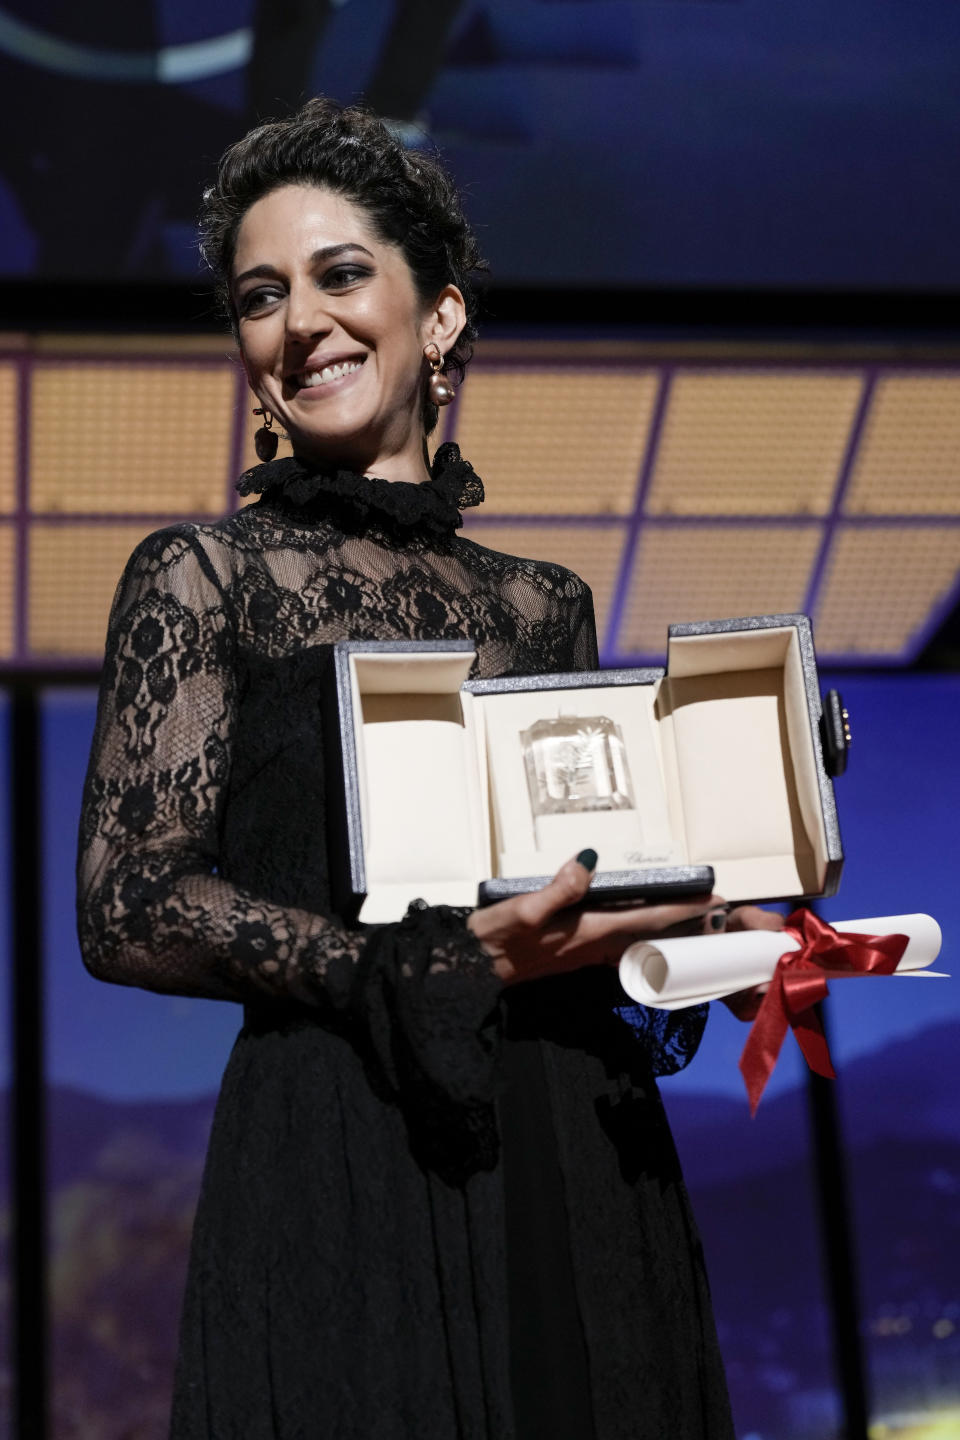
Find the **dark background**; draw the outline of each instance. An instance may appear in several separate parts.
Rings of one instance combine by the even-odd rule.
[[[343,0],[338,4],[277,0],[258,13],[249,0],[167,0],[121,7],[112,0],[5,0],[0,9],[0,129],[7,138],[0,160],[0,275],[59,280],[170,281],[197,275],[193,228],[198,195],[221,150],[256,116],[282,112],[297,98],[320,90],[346,102],[366,93],[386,115],[423,124],[462,184],[500,286],[960,291],[960,7],[948,0],[602,0],[413,0]],[[205,52],[183,48],[211,41]]]

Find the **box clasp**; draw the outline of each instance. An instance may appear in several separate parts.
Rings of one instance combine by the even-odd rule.
[[[820,723],[821,741],[825,766],[829,776],[836,777],[842,775],[847,767],[851,736],[848,711],[843,705],[841,696],[836,689],[830,689],[823,698],[823,707]]]

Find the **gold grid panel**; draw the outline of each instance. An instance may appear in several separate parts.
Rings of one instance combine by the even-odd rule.
[[[960,526],[930,526],[909,527],[885,526],[842,527],[835,536],[828,557],[824,584],[815,617],[816,642],[820,653],[858,653],[864,655],[899,655],[926,621],[932,608],[944,599],[956,581],[960,563]]]
[[[646,509],[649,514],[715,515],[823,515],[828,513],[863,384],[860,372],[689,371],[674,376]]]
[[[10,514],[16,507],[17,473],[17,412],[18,390],[16,366],[9,363],[0,363],[0,513]]]
[[[519,367],[506,370],[472,370],[463,388],[454,437],[485,483],[488,509],[499,514],[629,514],[633,511],[638,477],[658,383],[654,371]]]
[[[14,646],[15,584],[15,533],[12,526],[4,525],[0,527],[0,657],[12,657]]]
[[[30,424],[31,508],[37,512],[219,514],[224,511],[236,390],[236,372],[227,365],[41,361],[33,370]]]
[[[31,528],[29,550],[28,647],[35,656],[100,658],[103,653],[110,604],[125,564],[135,546],[150,529],[142,524],[107,523],[47,525],[37,522]]]
[[[822,535],[821,526],[712,526],[708,524],[646,526],[638,545],[628,603],[616,644],[619,652],[649,655],[665,653],[668,624],[708,619],[801,611],[808,581]]]
[[[844,510],[849,514],[960,514],[960,373],[949,375],[888,375],[877,380]]]
[[[593,593],[599,637],[602,643],[611,597],[616,579],[625,536],[624,528],[620,524],[593,526],[567,524],[510,526],[490,525],[470,525],[468,518],[466,528],[470,539],[491,549],[510,554],[558,563],[574,571],[589,585]]]

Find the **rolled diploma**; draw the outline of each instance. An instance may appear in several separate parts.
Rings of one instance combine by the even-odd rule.
[[[644,941],[628,947],[619,965],[620,982],[629,997],[640,1004],[664,1009],[685,1008],[770,982],[782,954],[802,948],[793,937],[770,929],[745,931],[659,940],[656,945]],[[925,971],[941,951],[942,935],[938,922],[927,914],[913,914],[837,922],[833,927],[837,931],[873,935],[906,934],[909,943],[897,967],[897,973]],[[843,972],[829,972],[832,978],[845,978]]]

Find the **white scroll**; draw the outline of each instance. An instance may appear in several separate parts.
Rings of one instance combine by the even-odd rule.
[[[781,931],[753,930],[658,940],[630,945],[619,965],[620,984],[633,1001],[661,1009],[682,1009],[770,982],[782,955],[802,948],[797,940]],[[937,921],[925,913],[836,922],[833,927],[836,931],[879,936],[893,934],[907,935],[909,943],[894,973],[946,978],[928,968],[939,954],[943,935]],[[824,970],[832,978],[846,978],[857,973]]]

